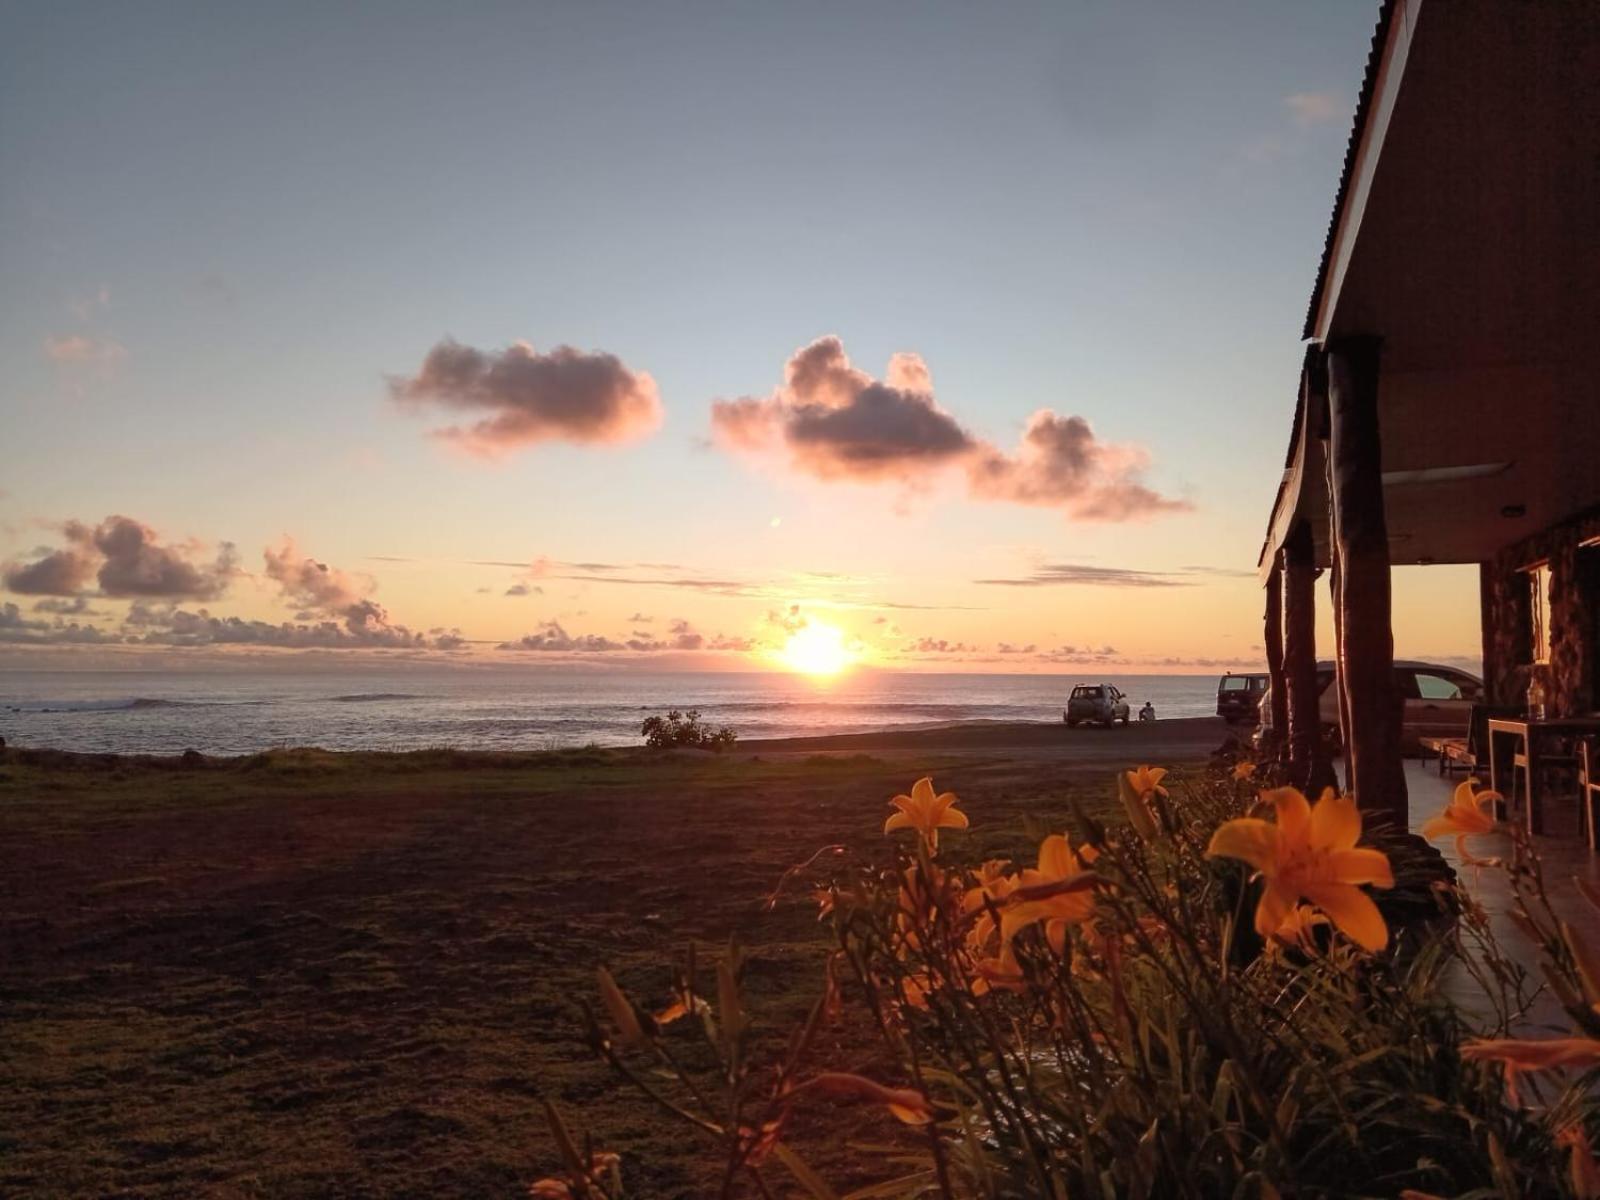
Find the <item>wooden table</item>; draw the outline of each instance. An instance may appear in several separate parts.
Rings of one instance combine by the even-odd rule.
[[[1520,741],[1524,744],[1527,760],[1527,824],[1530,834],[1544,833],[1543,802],[1540,785],[1539,759],[1542,752],[1541,742],[1556,735],[1569,737],[1600,734],[1600,716],[1535,719],[1492,717],[1487,720],[1490,788],[1505,795],[1506,791],[1501,782],[1501,762],[1510,763],[1516,751],[1505,744]]]

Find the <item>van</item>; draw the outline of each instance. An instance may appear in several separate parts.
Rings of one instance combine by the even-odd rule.
[[[1216,711],[1228,724],[1257,722],[1261,700],[1267,689],[1269,677],[1264,673],[1246,673],[1236,674],[1231,672],[1219,679]]]

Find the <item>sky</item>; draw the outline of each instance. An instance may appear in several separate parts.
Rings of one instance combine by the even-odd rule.
[[[763,667],[803,628],[834,630],[851,659],[887,669],[1206,672],[1261,664],[1261,591],[1254,567],[1287,444],[1302,347],[1299,340],[1376,14],[1375,3],[725,4],[79,4],[0,3],[0,664],[253,661],[338,652],[431,661]],[[1474,662],[1479,650],[1475,571],[1440,567],[1396,570],[1396,650],[1412,657]]]

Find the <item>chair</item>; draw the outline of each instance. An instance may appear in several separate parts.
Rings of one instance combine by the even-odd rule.
[[[1600,757],[1589,738],[1579,740],[1579,787],[1580,815],[1589,848],[1593,852],[1600,848],[1600,833],[1596,830],[1600,822]]]
[[[1582,786],[1582,755],[1588,752],[1587,743],[1580,741],[1578,749],[1572,746],[1569,739],[1562,739],[1563,750],[1556,752],[1542,752],[1538,757],[1542,776],[1552,772],[1572,772],[1577,778],[1582,811],[1580,815],[1586,829],[1590,828],[1587,800],[1589,795]],[[1519,779],[1521,784],[1522,810],[1532,833],[1531,789],[1534,783],[1529,772],[1529,749],[1527,736],[1518,739],[1511,763],[1511,795],[1507,798],[1515,805],[1517,801]],[[1546,781],[1542,779],[1538,783],[1543,787]]]
[[[1524,710],[1518,706],[1494,705],[1475,703],[1470,709],[1467,745],[1459,760],[1470,773],[1477,773],[1480,767],[1486,771],[1490,761],[1489,737],[1486,725],[1491,718],[1514,718],[1524,715]],[[1506,796],[1497,807],[1496,819],[1505,820],[1511,803],[1516,797],[1516,771],[1519,764],[1525,778],[1526,772],[1526,745],[1522,743],[1519,754],[1520,764],[1514,763],[1512,770],[1512,784]]]

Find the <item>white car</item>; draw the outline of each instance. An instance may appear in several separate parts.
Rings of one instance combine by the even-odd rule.
[[[1074,687],[1063,715],[1064,722],[1071,728],[1081,723],[1099,723],[1109,728],[1119,719],[1125,726],[1130,720],[1130,707],[1125,695],[1113,685],[1103,683],[1092,685],[1079,685]]]
[[[1395,685],[1404,702],[1401,739],[1406,750],[1415,750],[1419,739],[1425,737],[1468,737],[1472,707],[1483,700],[1483,683],[1477,677],[1458,669],[1419,661],[1397,660],[1394,665]],[[1317,684],[1319,691],[1319,715],[1323,728],[1337,735],[1340,723],[1337,690],[1333,685],[1335,670],[1331,660],[1317,663]],[[1269,730],[1273,721],[1270,687],[1260,702],[1261,735]]]

